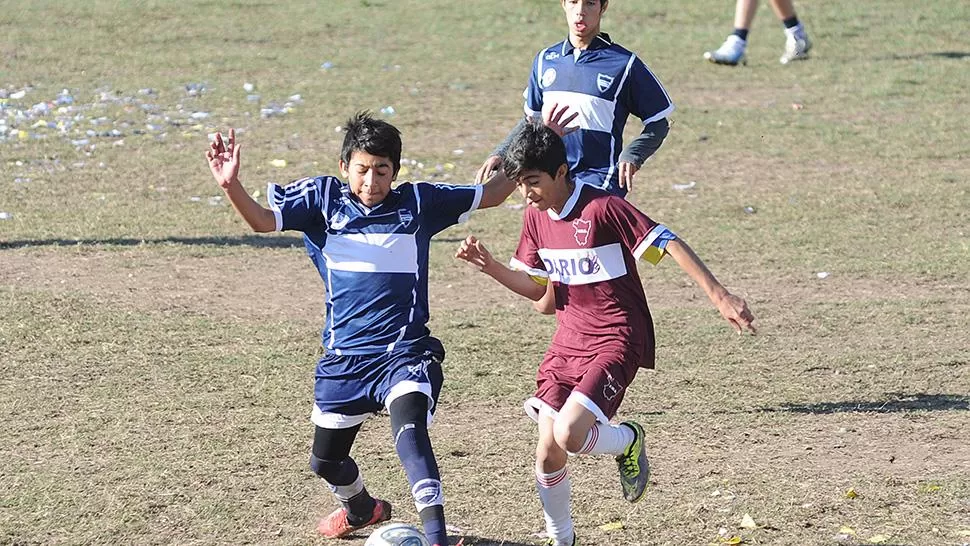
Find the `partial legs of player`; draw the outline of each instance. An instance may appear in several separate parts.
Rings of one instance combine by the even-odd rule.
[[[734,21],[734,30],[718,49],[706,52],[703,57],[713,63],[728,65],[746,64],[746,55],[747,39],[758,5],[758,0],[737,0]],[[804,27],[798,19],[792,0],[769,0],[775,15],[784,23],[786,39],[785,48],[780,60],[783,65],[795,60],[806,59],[812,46]]]
[[[547,410],[539,412],[539,438],[536,451],[536,476],[538,493],[542,504],[550,546],[570,546],[577,543],[570,511],[571,486],[566,462],[569,454],[607,454],[615,456],[620,470],[621,487],[625,498],[631,502],[637,502],[642,498],[648,482],[649,466],[645,453],[643,428],[632,421],[617,425],[599,422],[597,416],[583,405],[577,397],[571,397],[557,414]]]

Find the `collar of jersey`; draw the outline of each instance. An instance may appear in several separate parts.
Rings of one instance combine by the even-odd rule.
[[[593,41],[587,49],[588,50],[604,49],[611,46],[613,43],[610,37],[607,33],[601,32]],[[568,37],[563,42],[561,54],[562,56],[566,56],[572,53],[575,48],[571,43]]]
[[[398,201],[397,197],[399,197],[399,187],[392,188],[384,200],[373,207],[368,207],[353,195],[349,188],[349,184],[344,183],[341,189],[341,193],[347,198],[347,202],[361,211],[365,216],[369,216],[374,212],[382,209],[382,207],[394,205],[387,205],[392,200],[396,202]]]
[[[569,216],[576,204],[579,198],[581,192],[582,182],[574,181],[574,190],[564,205],[562,211],[558,214],[551,208],[547,209],[548,214],[552,220],[561,220]]]

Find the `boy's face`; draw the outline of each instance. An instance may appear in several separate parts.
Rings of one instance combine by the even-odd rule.
[[[341,158],[339,165],[343,177],[348,180],[351,191],[361,203],[368,207],[373,207],[381,203],[387,196],[395,179],[393,164],[390,158],[373,155],[361,150],[352,152],[349,164],[345,163]]]
[[[568,166],[564,164],[558,169],[556,177],[551,177],[548,173],[538,170],[524,170],[515,181],[520,192],[529,205],[541,211],[551,208],[557,212],[561,211],[569,195],[569,187],[565,182]]]
[[[582,38],[591,38],[599,34],[601,16],[606,11],[607,3],[600,0],[560,0],[565,14],[570,34]]]

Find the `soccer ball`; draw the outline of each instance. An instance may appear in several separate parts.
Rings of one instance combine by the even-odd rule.
[[[375,530],[367,539],[364,546],[430,546],[424,534],[416,528],[410,525],[403,523],[390,523]]]

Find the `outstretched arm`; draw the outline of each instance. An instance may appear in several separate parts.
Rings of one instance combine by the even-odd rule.
[[[472,236],[468,236],[460,245],[455,257],[466,261],[493,278],[510,290],[535,302],[540,300],[546,292],[546,288],[532,279],[527,273],[513,270],[494,260],[490,253],[479,240]]]
[[[258,204],[243,187],[238,177],[241,164],[241,145],[237,145],[234,129],[230,129],[228,142],[224,141],[221,133],[216,133],[215,138],[205,154],[212,174],[237,212],[250,226],[255,232],[270,232],[276,230],[276,221],[274,213]]]
[[[486,176],[490,176],[484,185],[482,198],[479,207],[480,209],[493,207],[503,203],[514,190],[517,185],[506,177],[499,160],[497,170],[491,170],[490,163],[492,157],[488,159],[476,177],[476,184]],[[578,112],[569,113],[569,106],[559,108],[558,104],[553,104],[552,108],[543,114],[543,123],[554,131],[561,137],[569,134],[578,129],[578,126],[566,127],[578,116]],[[521,130],[521,126],[517,126],[515,131]]]
[[[685,242],[679,239],[675,239],[668,242],[665,249],[685,272],[701,287],[724,318],[730,322],[739,335],[746,329],[752,333],[757,333],[752,323],[754,318],[743,298],[732,294],[719,282],[695,253]]]

